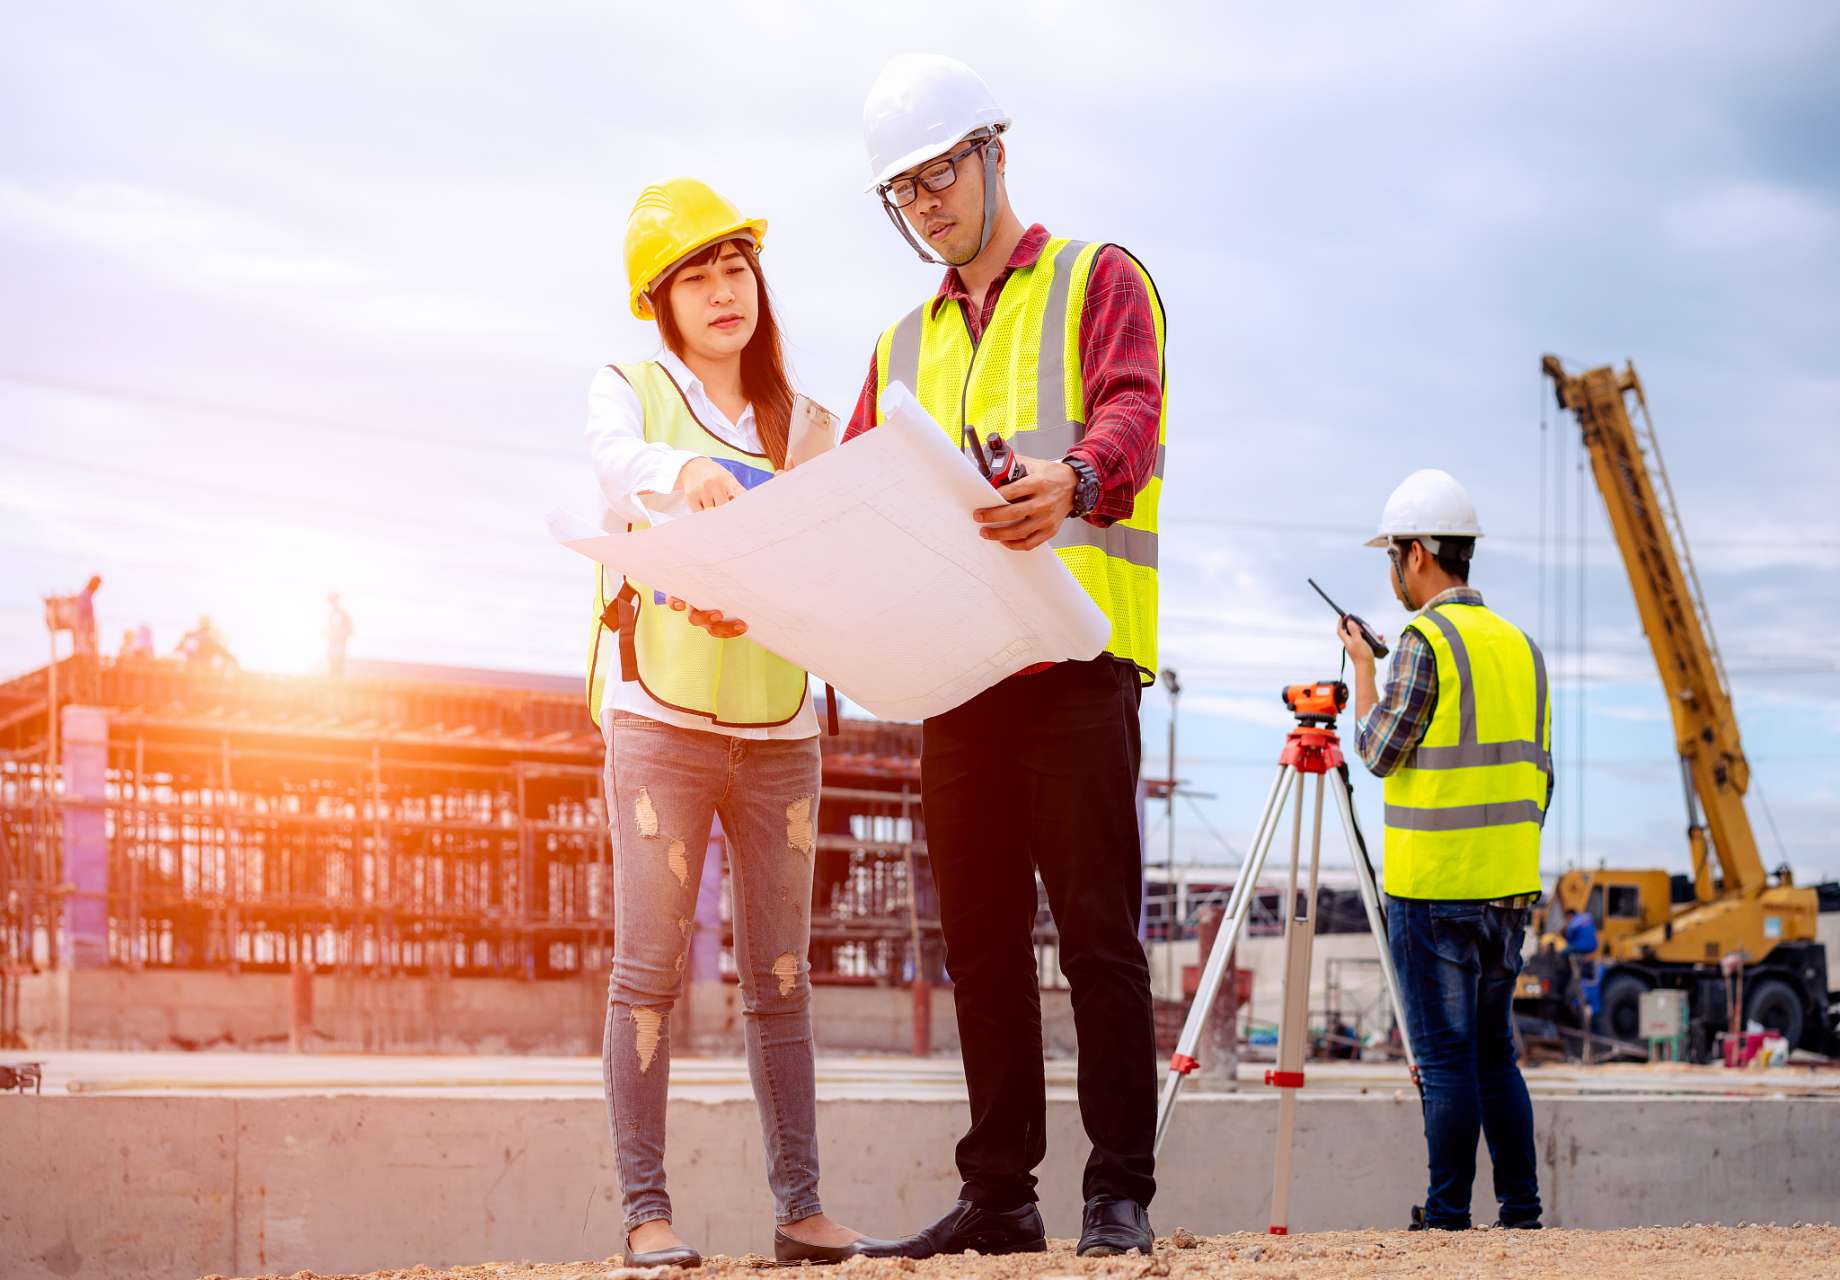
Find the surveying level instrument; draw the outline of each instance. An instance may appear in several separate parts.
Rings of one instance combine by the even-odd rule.
[[[1335,729],[1336,718],[1347,703],[1348,685],[1337,680],[1286,686],[1280,695],[1297,720],[1280,755],[1279,766],[1185,1022],[1159,1102],[1155,1148],[1160,1153],[1185,1077],[1200,1064],[1194,1055],[1245,920],[1288,799],[1293,796],[1282,1009],[1276,1069],[1266,1071],[1265,1082],[1279,1089],[1279,1115],[1270,1234],[1286,1234],[1296,1091],[1303,1086],[1308,1034],[1308,1000],[1317,902],[1324,791],[1329,790],[1335,799],[1407,1061],[1416,1085],[1418,1076],[1374,873],[1352,803],[1347,770]],[[1298,900],[1306,775],[1317,777],[1310,834],[1307,896]]]

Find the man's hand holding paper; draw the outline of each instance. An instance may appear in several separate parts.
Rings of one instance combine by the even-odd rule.
[[[1027,468],[1024,477],[996,491],[1008,504],[984,508],[974,513],[974,520],[984,527],[979,530],[981,536],[1016,551],[1032,550],[1053,538],[1071,511],[1076,483],[1074,472],[1065,463],[1019,456],[1018,460]]]

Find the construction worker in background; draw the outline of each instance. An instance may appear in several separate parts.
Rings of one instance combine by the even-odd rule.
[[[1542,654],[1529,637],[1485,607],[1480,592],[1469,585],[1471,557],[1481,532],[1470,496],[1442,470],[1421,470],[1408,477],[1388,499],[1377,536],[1366,544],[1387,549],[1393,593],[1414,616],[1399,635],[1385,697],[1376,693],[1374,653],[1349,618],[1338,629],[1354,667],[1358,747],[1369,771],[1385,779],[1385,880],[1389,940],[1422,1084],[1430,1176],[1426,1204],[1413,1208],[1412,1229],[1468,1229],[1479,1131],[1488,1138],[1501,1227],[1538,1228],[1541,1217],[1532,1113],[1510,1023],[1527,916],[1540,891],[1539,845],[1552,785],[1549,688]]]
[[[132,660],[151,660],[156,656],[150,627],[143,623],[138,629],[124,629],[121,643],[117,656],[117,661]]]
[[[99,655],[99,643],[94,604],[94,597],[103,580],[98,574],[90,578],[85,587],[76,597],[76,624],[73,630],[73,647],[75,655],[94,659]]]
[[[327,599],[330,613],[326,630],[328,675],[337,679],[344,675],[345,654],[348,641],[353,632],[353,627],[348,614],[341,608],[339,592],[328,592]]]
[[[178,649],[188,671],[196,669],[237,669],[239,665],[224,643],[221,635],[214,627],[208,615],[200,615],[197,627],[183,636]]]
[[[1583,1008],[1578,1010],[1582,1024],[1587,1030],[1599,1029],[1602,1009],[1602,970],[1596,957],[1599,941],[1594,918],[1584,909],[1573,913],[1565,922],[1563,935],[1572,974]]]
[[[1009,117],[974,70],[947,56],[905,55],[889,61],[868,96],[863,118],[874,191],[890,221],[922,259],[947,268],[936,293],[881,334],[847,436],[878,426],[882,391],[903,382],[961,449],[991,433],[1011,442],[1027,471],[974,516],[985,537],[1017,551],[1050,544],[1111,621],[1111,639],[1098,659],[1026,668],[923,726],[922,786],[931,868],[938,891],[969,1094],[972,1126],[956,1148],[962,1195],[941,1219],[896,1246],[902,1256],[1039,1251],[1046,1247],[1033,1170],[1045,1156],[1045,1100],[1037,962],[1032,942],[1038,869],[1058,928],[1060,966],[1070,982],[1079,1050],[1078,1097],[1092,1152],[1083,1176],[1082,1256],[1152,1252],[1156,1065],[1149,970],[1137,933],[1143,881],[1137,811],[1140,690],[1157,671],[1157,511],[1164,435],[1164,315],[1149,273],[1122,247],[1055,237],[1040,223],[1025,228],[1011,208],[1005,182]]]
[[[674,1232],[664,1167],[671,1014],[679,998],[713,818],[721,819],[732,877],[736,963],[743,998],[746,1047],[776,1211],[775,1254],[780,1261],[838,1262],[876,1243],[825,1216],[820,1205],[808,948],[820,775],[818,728],[804,671],[742,637],[746,622],[694,607],[599,569],[588,673],[589,709],[608,742],[605,781],[614,853],[615,931],[604,1041],[604,1082],[623,1200],[627,1267],[700,1266],[701,1256]],[[605,366],[591,386],[588,445],[609,531],[646,527],[653,518],[641,495],[681,491],[692,514],[722,505],[783,469],[794,398],[759,258],[767,227],[698,180],[677,176],[642,191],[627,223],[624,251],[632,315],[657,322],[662,348],[654,360]]]

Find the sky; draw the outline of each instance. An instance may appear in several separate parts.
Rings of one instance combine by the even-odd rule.
[[[1753,819],[1765,857],[1808,879],[1840,875],[1840,512],[1840,10],[1819,3],[1159,4],[1035,3],[799,4],[709,10],[615,3],[70,3],[13,8],[0,72],[0,676],[43,664],[42,597],[103,574],[97,605],[105,646],[145,622],[163,653],[207,613],[248,668],[306,673],[324,658],[325,592],[339,590],[355,625],[352,656],[572,674],[583,664],[591,583],[585,561],[547,543],[544,512],[595,508],[581,433],[594,370],[656,351],[656,331],[629,318],[620,249],[625,217],[641,187],[674,172],[701,177],[771,224],[763,261],[806,393],[847,415],[878,332],[938,285],[867,197],[860,104],[885,59],[905,51],[949,52],[976,66],[1011,115],[1009,190],[1023,221],[1128,246],[1153,272],[1168,313],[1169,466],[1162,508],[1162,662],[1179,673],[1175,857],[1230,862],[1243,850],[1288,726],[1278,686],[1336,673],[1333,618],[1304,582],[1311,575],[1390,638],[1403,620],[1379,553],[1361,547],[1394,484],[1420,466],[1450,470],[1473,494],[1485,531],[1473,578],[1491,605],[1541,641],[1556,677],[1560,780],[1544,864],[1686,867],[1683,806],[1665,704],[1599,498],[1581,472],[1576,428],[1539,381],[1544,352],[1578,369],[1633,360],[1643,380],[1754,764]],[[1170,699],[1144,695],[1146,772],[1165,776]],[[1376,826],[1380,787],[1357,770],[1357,803]]]

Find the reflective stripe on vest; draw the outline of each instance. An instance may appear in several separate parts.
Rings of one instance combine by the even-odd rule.
[[[1423,740],[1385,783],[1386,892],[1404,898],[1459,900],[1503,897],[1539,891],[1539,844],[1551,764],[1549,687],[1543,656],[1528,636],[1480,605],[1447,604],[1420,615],[1407,625],[1431,647],[1437,665],[1437,698]]]
[[[762,727],[787,723],[801,711],[807,691],[806,672],[746,638],[717,639],[689,623],[687,614],[666,608],[664,594],[633,582],[636,593],[633,643],[636,669],[632,674],[652,699],[672,709],[705,716],[717,727]],[[700,424],[670,373],[654,361],[631,365],[612,365],[634,389],[642,406],[645,439],[710,458],[750,489],[773,478],[771,459],[730,446]],[[618,669],[618,636],[601,621],[613,594],[605,568],[598,569],[587,682],[590,711],[599,725],[609,671]]]
[[[877,399],[891,381],[902,381],[961,449],[961,427],[967,419],[982,439],[994,431],[1026,456],[1057,460],[1084,436],[1085,392],[1079,349],[1080,323],[1091,266],[1103,244],[1051,239],[1034,265],[1016,270],[1005,283],[983,337],[973,345],[961,305],[930,299],[885,331],[877,345]],[[1151,680],[1157,669],[1157,511],[1163,475],[1167,404],[1165,395],[1154,474],[1135,499],[1132,515],[1103,529],[1082,520],[1066,520],[1050,544],[1113,624],[1106,650],[1133,662]],[[1164,320],[1159,296],[1147,272],[1131,258],[1144,281],[1154,312],[1159,366],[1164,346]]]

